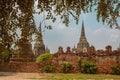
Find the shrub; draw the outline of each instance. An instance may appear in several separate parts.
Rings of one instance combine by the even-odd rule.
[[[92,74],[96,72],[97,68],[95,64],[95,63],[87,61],[86,61],[82,63],[82,72]]]
[[[81,61],[80,56],[77,61],[78,63],[78,69],[81,70]]]
[[[43,68],[44,70],[44,71],[48,73],[53,71],[54,70],[54,66],[50,66],[48,65]]]
[[[64,63],[62,63],[61,66],[61,72],[66,73],[68,73],[70,71],[71,65],[70,63],[66,62]]]
[[[36,58],[36,62],[40,63],[38,62],[44,62],[48,61],[52,58],[53,54],[47,53],[43,53],[45,54],[42,54]]]
[[[120,75],[120,66],[113,66],[111,67],[112,71],[112,74],[115,74]]]

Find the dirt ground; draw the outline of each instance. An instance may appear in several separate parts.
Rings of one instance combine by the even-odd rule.
[[[120,80],[120,76],[118,75],[113,75],[105,74],[107,75],[103,74],[76,74],[68,73],[70,74],[56,73],[24,73],[18,72],[20,73],[14,72],[0,72],[0,80]]]
[[[24,73],[10,72],[0,72],[0,80],[47,80],[47,76],[50,76],[50,74],[46,73],[48,74],[44,73],[40,74],[42,73]]]

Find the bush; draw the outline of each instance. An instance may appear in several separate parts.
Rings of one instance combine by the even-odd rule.
[[[78,63],[78,69],[81,70],[81,61],[80,56],[77,61]]]
[[[111,67],[112,71],[112,74],[115,74],[120,75],[120,66],[113,66]]]
[[[82,72],[92,74],[96,72],[97,68],[95,64],[95,63],[87,61],[83,62],[85,63],[82,63]]]
[[[43,53],[45,54],[42,54],[36,58],[36,62],[39,63],[40,62],[44,62],[48,61],[52,58],[53,54],[47,53]]]
[[[66,62],[64,63],[62,63],[61,66],[61,72],[66,73],[68,73],[70,71],[71,65],[70,63]]]
[[[44,71],[48,73],[53,71],[54,70],[54,66],[50,66],[48,65],[44,67]]]

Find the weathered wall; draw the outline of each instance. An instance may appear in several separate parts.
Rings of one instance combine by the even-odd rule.
[[[10,71],[17,72],[42,72],[40,73],[44,72],[43,70],[44,66],[49,65],[54,66],[55,68],[53,72],[60,72],[61,66],[62,63],[65,62],[69,62],[72,66],[71,71],[69,72],[75,73],[80,72],[78,69],[78,57],[80,57],[73,54],[59,54],[61,55],[57,54],[59,55],[55,55],[52,60],[51,60],[48,62],[43,62],[39,63],[33,62],[19,62],[22,61],[18,59],[18,61],[14,61],[14,58],[13,61],[7,64],[0,63],[0,71],[8,71],[12,72]],[[115,60],[114,58],[108,56],[104,57],[100,58],[101,59],[96,58],[94,58],[98,60],[94,60],[97,62],[95,62],[97,66],[97,73],[111,73],[111,66],[118,64],[120,65],[120,60]],[[85,57],[81,57],[81,59],[82,61],[87,60],[87,57],[83,58]],[[89,61],[89,58],[88,59]]]

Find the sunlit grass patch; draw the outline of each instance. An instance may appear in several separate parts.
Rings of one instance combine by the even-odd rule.
[[[53,73],[51,74],[46,74],[42,75],[41,74],[42,78],[38,78],[34,79],[36,78],[31,78],[31,80],[120,80],[120,76],[119,75],[115,75],[101,74],[69,74],[57,73]]]

